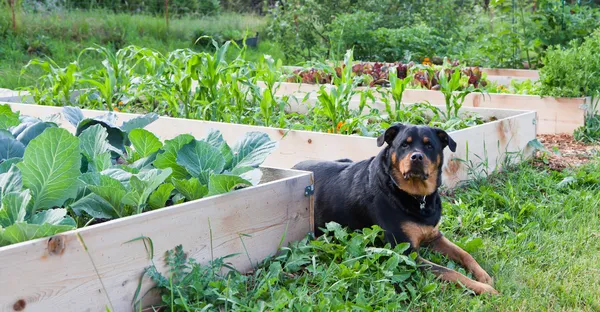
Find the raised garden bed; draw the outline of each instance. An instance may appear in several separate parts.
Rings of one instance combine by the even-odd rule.
[[[149,280],[140,281],[145,269],[153,263],[152,254],[159,270],[164,271],[164,253],[182,243],[187,255],[205,263],[212,259],[236,254],[227,260],[241,271],[247,271],[264,258],[276,252],[282,244],[303,238],[312,228],[312,202],[310,196],[306,196],[306,187],[312,185],[312,174],[304,172],[266,167],[259,168],[262,173],[258,184],[226,193],[185,202],[53,235],[37,235],[44,237],[0,247],[0,309],[5,311],[134,311],[133,302],[138,293],[138,299],[153,287]],[[63,108],[16,104],[11,104],[13,111],[19,111],[21,115],[46,118],[62,112]],[[53,132],[75,139],[68,131],[49,125],[39,136],[27,143],[23,164],[28,158],[27,149],[40,147],[36,138],[47,138]],[[145,129],[181,128],[180,120],[158,118],[158,124]],[[76,130],[61,114],[52,120],[72,132]],[[56,198],[51,195],[43,197],[49,212],[54,210]],[[62,146],[46,146],[64,152],[63,158],[73,154],[67,151],[73,144]],[[36,165],[42,167],[45,160],[40,153],[46,152],[35,149]],[[84,111],[82,118],[99,117],[107,113]],[[150,150],[151,145],[143,143],[135,146],[137,153]],[[142,305],[157,300],[151,291],[145,298]],[[139,116],[119,114],[119,121],[127,121]],[[43,207],[39,192],[37,188],[34,205]],[[33,131],[16,137],[20,143]],[[244,136],[243,131],[232,136],[237,140]],[[88,162],[88,173],[93,174],[91,167],[92,162]],[[37,224],[27,215],[24,220]],[[10,134],[4,131],[2,141]],[[4,118],[3,123],[16,121]],[[135,136],[130,132],[129,138],[133,141]],[[196,137],[206,137],[206,131]],[[5,239],[0,234],[0,244]],[[129,157],[135,153],[128,150]],[[74,170],[79,171],[77,162]]]
[[[571,133],[576,129],[584,125],[585,116],[586,112],[591,105],[591,97],[573,98],[565,98],[543,97],[535,95],[529,95],[477,93],[472,93],[467,95],[463,104],[467,107],[496,108],[507,109],[528,110],[537,111],[537,133],[542,134]],[[441,92],[433,90],[420,90],[406,89],[403,94],[403,102],[410,103],[428,102],[434,105],[443,105],[445,100],[444,96]],[[321,85],[282,82],[280,88],[276,91],[280,95],[293,95],[301,100],[309,92],[316,93],[319,89]],[[324,85],[329,88],[332,85]],[[359,87],[361,90],[365,87]]]
[[[458,145],[456,153],[445,150],[445,163],[443,169],[443,184],[447,187],[454,187],[460,182],[470,179],[475,174],[484,176],[501,167],[506,163],[521,161],[521,156],[526,157],[533,153],[528,143],[536,138],[535,112],[495,109],[463,108],[462,112],[474,112],[487,119],[493,116],[496,120],[462,130],[449,132]],[[376,138],[351,135],[344,135],[282,129],[176,118],[160,117],[146,128],[153,132],[162,139],[169,139],[183,133],[187,133],[197,136],[204,135],[208,129],[214,128],[220,130],[225,140],[234,140],[246,132],[257,131],[267,133],[271,139],[279,142],[278,147],[265,161],[263,165],[286,168],[290,168],[301,161],[310,159],[333,160],[343,158],[349,158],[356,161],[369,158],[377,154],[381,148],[377,147]],[[44,106],[16,104],[12,103],[12,107],[32,116],[44,116],[58,112],[62,108]],[[127,120],[138,115],[118,113],[119,120]],[[85,116],[98,116],[105,112],[84,110]]]

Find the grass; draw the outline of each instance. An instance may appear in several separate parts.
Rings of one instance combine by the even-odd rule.
[[[470,252],[495,281],[495,288],[501,292],[501,296],[474,296],[465,290],[436,281],[432,274],[415,269],[410,258],[394,256],[392,252],[370,248],[382,246],[376,241],[381,232],[366,229],[363,234],[350,233],[332,224],[328,234],[314,241],[302,241],[262,264],[251,274],[219,274],[223,259],[217,259],[211,267],[188,262],[185,266],[172,252],[170,261],[178,266],[179,275],[164,277],[149,269],[150,275],[162,285],[164,304],[178,311],[200,309],[207,306],[235,311],[253,311],[266,309],[319,310],[354,310],[487,311],[597,311],[600,307],[600,218],[597,208],[600,204],[600,158],[577,169],[557,172],[525,163],[488,179],[474,182],[445,197],[444,217],[441,228],[445,235]],[[464,273],[463,269],[438,255],[424,251],[425,258],[456,268]],[[395,252],[403,251],[400,245]]]
[[[20,72],[22,67],[32,59],[47,56],[63,66],[76,59],[80,51],[95,44],[118,49],[131,44],[155,49],[163,53],[182,48],[192,48],[203,51],[204,47],[193,44],[200,35],[219,36],[223,38],[230,36],[234,37],[248,30],[252,36],[256,32],[262,32],[266,24],[266,18],[251,14],[225,13],[215,17],[193,17],[170,19],[168,29],[163,16],[134,15],[95,10],[91,11],[61,11],[50,13],[19,13],[17,32],[13,32],[8,9],[0,13],[0,88],[14,89],[31,84],[42,74],[37,70],[21,77]],[[271,42],[262,40],[256,49],[250,49],[247,57],[252,60],[256,60],[264,53],[270,54],[277,58],[285,58],[280,49]],[[83,65],[99,60],[88,57],[82,60]]]

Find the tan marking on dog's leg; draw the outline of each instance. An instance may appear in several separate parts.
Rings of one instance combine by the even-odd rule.
[[[459,283],[470,289],[479,295],[484,293],[499,294],[492,286],[471,279],[467,277],[460,273],[450,269],[436,264],[422,258],[423,257],[418,257],[417,259],[419,263],[424,264],[423,268],[431,270],[433,274],[442,280],[448,282]]]
[[[477,281],[491,285],[493,285],[493,280],[486,271],[481,268],[481,267],[471,255],[450,241],[445,237],[440,237],[440,238],[432,242],[430,246],[433,250],[438,252],[446,256],[452,260],[462,265],[469,271],[472,273]]]
[[[434,226],[420,225],[416,223],[412,222],[404,222],[401,224],[401,228],[404,234],[409,238],[410,242],[413,246],[413,248],[418,249],[421,244],[429,242],[437,238],[439,234],[438,226]]]

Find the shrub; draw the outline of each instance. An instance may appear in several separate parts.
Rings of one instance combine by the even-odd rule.
[[[405,27],[394,29],[380,28],[374,31],[373,35],[375,42],[373,49],[376,53],[372,58],[384,61],[394,61],[403,59],[408,60],[420,60],[426,57],[434,56],[444,52],[442,47],[447,44],[445,39],[436,35],[432,29],[425,25],[415,25],[417,26]]]
[[[347,50],[353,48],[357,59],[368,59],[374,52],[375,39],[372,32],[378,27],[381,21],[379,14],[373,12],[357,11],[359,12],[348,14],[343,14],[335,18],[330,26],[328,34],[334,52],[340,56]]]
[[[592,92],[600,90],[600,59],[597,52],[600,51],[600,29],[598,29],[580,45],[577,40],[570,43],[570,47],[566,49],[562,49],[559,47],[551,47],[547,52],[543,60],[545,65],[540,71],[541,95],[569,97],[574,97],[590,95]]]

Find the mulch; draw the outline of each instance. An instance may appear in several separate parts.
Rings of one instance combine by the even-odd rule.
[[[579,166],[588,162],[596,156],[600,155],[600,145],[597,144],[593,145],[586,144],[574,140],[573,136],[568,134],[558,134],[554,135],[538,135],[538,139],[545,147],[548,151],[537,151],[534,163],[536,166],[548,168],[554,170],[562,170],[566,168],[571,168]]]

